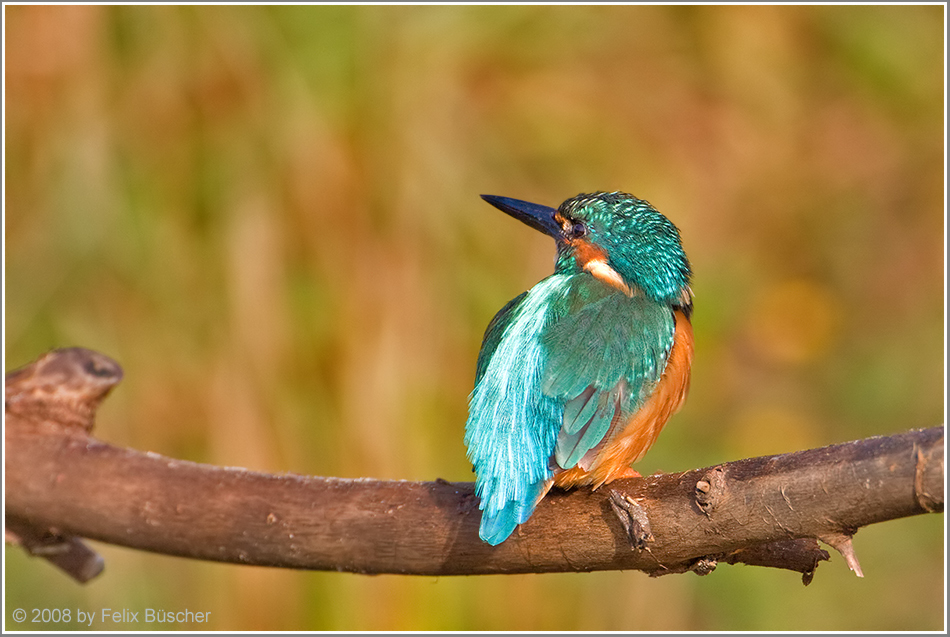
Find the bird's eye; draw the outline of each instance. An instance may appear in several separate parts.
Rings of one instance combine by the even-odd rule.
[[[572,237],[577,238],[582,237],[587,234],[587,227],[584,223],[579,221],[574,221],[570,228],[570,233]]]

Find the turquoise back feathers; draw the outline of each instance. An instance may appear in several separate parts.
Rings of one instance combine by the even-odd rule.
[[[559,252],[554,273],[504,306],[488,326],[479,356],[464,440],[477,475],[476,490],[483,511],[479,537],[493,546],[505,540],[518,524],[526,522],[559,473],[578,466],[586,470],[617,434],[617,423],[625,423],[646,402],[663,374],[674,342],[674,308],[688,317],[691,311],[690,270],[676,227],[646,202],[623,193],[596,193],[568,199],[557,210],[513,199],[484,196],[493,205],[555,238]]]

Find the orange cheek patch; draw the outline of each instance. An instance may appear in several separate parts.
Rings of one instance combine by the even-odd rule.
[[[575,239],[570,242],[574,250],[575,257],[579,265],[585,270],[604,283],[621,291],[628,296],[632,296],[632,291],[620,275],[607,262],[607,256],[603,250],[589,242],[582,239]]]
[[[606,262],[606,254],[602,249],[583,239],[571,239],[570,243],[574,250],[574,253],[578,264],[584,267],[591,261],[597,260]]]

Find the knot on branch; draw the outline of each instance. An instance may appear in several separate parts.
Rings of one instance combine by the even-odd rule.
[[[5,380],[5,410],[8,416],[17,419],[18,424],[23,423],[39,424],[44,422],[67,428],[80,428],[87,433],[92,430],[95,413],[99,405],[115,385],[121,381],[123,374],[121,367],[112,358],[88,349],[76,347],[53,350],[32,363],[7,374]]]
[[[653,542],[654,538],[646,511],[636,500],[616,490],[610,490],[609,501],[614,512],[620,520],[632,549],[639,550],[646,548],[647,543]]]
[[[696,573],[697,575],[704,576],[710,574],[717,568],[718,560],[711,556],[704,556],[692,563],[687,570]]]
[[[715,508],[721,503],[726,493],[726,482],[723,468],[720,466],[709,469],[695,485],[695,501],[700,510],[708,517]]]
[[[941,444],[938,453],[935,453],[935,448],[931,448],[929,454],[925,454],[921,448],[915,444],[914,449],[915,466],[914,485],[914,494],[917,502],[921,509],[927,512],[943,512],[943,449]]]

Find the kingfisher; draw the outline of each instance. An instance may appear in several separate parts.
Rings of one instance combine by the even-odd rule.
[[[551,487],[600,486],[615,479],[640,476],[630,465],[643,457],[671,416],[680,409],[688,393],[693,352],[691,270],[677,227],[649,203],[624,192],[596,192],[567,199],[557,209],[507,197],[481,195],[486,202],[556,240],[555,272],[506,304],[488,324],[477,361],[475,386],[470,396],[464,443],[476,474],[476,490],[482,515],[478,536],[490,545],[499,545],[521,524],[526,522]]]

